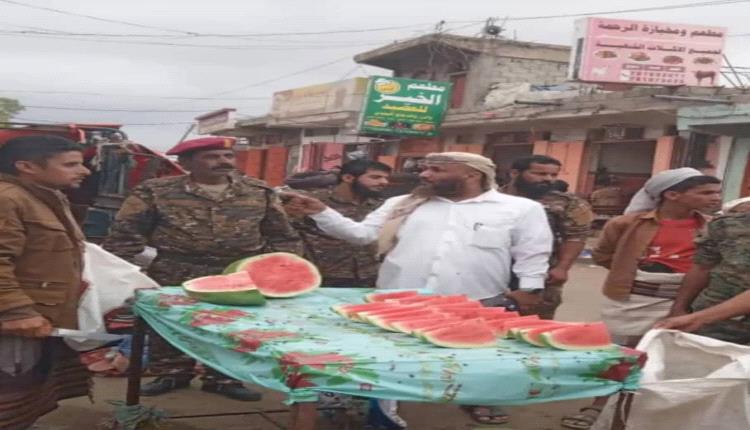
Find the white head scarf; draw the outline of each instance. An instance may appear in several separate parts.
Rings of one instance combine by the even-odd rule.
[[[681,168],[663,171],[651,177],[639,191],[634,196],[625,210],[625,214],[650,211],[656,209],[659,203],[661,193],[674,186],[692,177],[701,176],[705,175],[698,170],[686,167],[687,168]]]
[[[741,198],[730,201],[726,203],[722,206],[722,210],[721,213],[723,214],[727,214],[733,209],[738,206],[746,203],[750,203],[750,197],[743,197],[745,198]]]
[[[488,158],[478,154],[463,152],[444,152],[442,153],[430,153],[425,158],[425,162],[440,163],[456,163],[463,164],[476,170],[484,174],[484,179],[483,188],[486,190],[497,189],[497,185],[495,179],[496,171],[496,167],[493,161]]]

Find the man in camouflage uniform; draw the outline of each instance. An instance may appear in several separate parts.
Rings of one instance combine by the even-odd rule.
[[[313,220],[301,214],[297,215],[290,211],[294,227],[298,230],[305,244],[306,254],[317,266],[323,277],[323,285],[327,287],[363,287],[374,288],[379,266],[374,245],[357,246],[329,236],[318,229]],[[388,165],[379,162],[366,160],[354,160],[343,165],[339,174],[339,183],[334,187],[308,191],[307,194],[320,200],[340,213],[358,222],[362,221],[368,214],[380,206],[383,200],[379,197],[387,185],[391,169]]]
[[[511,182],[502,188],[501,192],[524,197],[537,201],[544,206],[555,241],[546,285],[537,305],[523,312],[530,314],[539,314],[542,319],[553,319],[555,311],[561,303],[562,287],[567,280],[569,271],[584,248],[586,240],[590,233],[591,223],[594,217],[592,210],[586,201],[572,194],[552,190],[561,169],[560,161],[540,154],[516,159],[511,166]]]
[[[105,249],[131,262],[148,246],[156,248],[157,256],[147,269],[147,274],[163,286],[179,285],[192,278],[220,274],[228,264],[242,258],[267,252],[282,251],[302,254],[302,244],[298,235],[291,226],[275,193],[262,181],[242,176],[236,172],[232,138],[210,137],[182,142],[166,154],[178,155],[180,163],[189,171],[189,175],[149,180],[135,188],[123,204],[103,245]],[[183,354],[158,336],[152,336],[151,353],[154,373],[165,375],[141,387],[144,395],[159,395],[177,388],[187,387],[194,376],[195,360]],[[240,400],[258,400],[261,395],[243,388],[242,383],[207,368],[202,390],[221,394]]]
[[[709,223],[706,231],[696,240],[697,248],[692,269],[686,274],[670,313],[671,317],[683,315],[691,311],[696,312],[715,306],[745,292],[750,290],[750,213],[733,213],[715,219]],[[697,334],[735,343],[750,344],[750,319],[747,315],[735,318],[707,324],[696,331]]]

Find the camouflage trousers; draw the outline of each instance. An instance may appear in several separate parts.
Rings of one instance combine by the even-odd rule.
[[[180,379],[192,380],[196,375],[196,360],[190,357],[174,347],[157,334],[153,332],[149,334],[149,342],[150,360],[149,371],[155,376],[170,376]],[[239,384],[240,382],[204,365],[205,372],[201,375],[201,381],[221,384]]]
[[[726,320],[706,325],[694,333],[699,335],[709,337],[727,342],[745,345],[750,345],[750,317],[743,317],[739,320]]]

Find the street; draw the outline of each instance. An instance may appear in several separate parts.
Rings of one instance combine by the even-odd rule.
[[[143,403],[164,410],[171,416],[236,413],[227,417],[204,417],[171,419],[169,428],[176,430],[198,430],[220,428],[224,430],[272,430],[284,428],[289,416],[286,406],[282,402],[283,396],[278,393],[266,391],[263,402],[248,404],[234,401],[212,394],[200,392],[198,381],[194,383],[190,390],[181,390],[154,398],[145,398]],[[522,430],[560,429],[559,422],[561,417],[587,404],[587,400],[558,402],[522,407],[509,407],[511,423],[501,426],[476,426],[455,406],[409,403],[402,404],[400,414],[409,424],[409,428],[415,430],[438,430],[484,428],[496,428]],[[83,398],[69,400],[61,403],[61,407],[38,422],[38,430],[64,430],[93,429],[100,423],[110,418],[113,408],[109,401],[124,399],[126,381],[122,378],[96,378],[93,404]],[[564,291],[564,302],[557,314],[559,320],[574,321],[594,321],[599,319],[600,294],[599,289],[606,271],[586,263],[579,263],[574,268]],[[318,429],[325,430],[338,428],[321,419]],[[266,411],[261,414],[240,415],[259,411]]]

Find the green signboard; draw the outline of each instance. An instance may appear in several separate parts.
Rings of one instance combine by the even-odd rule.
[[[391,135],[435,137],[449,103],[452,83],[442,82],[374,76],[369,81],[360,126],[360,132]]]

